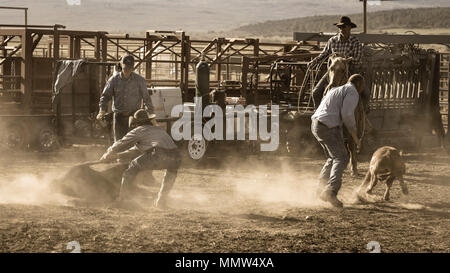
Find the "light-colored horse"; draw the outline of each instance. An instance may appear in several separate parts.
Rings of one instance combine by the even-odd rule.
[[[326,88],[323,95],[324,97],[328,91],[332,88],[340,86],[346,84],[349,77],[349,64],[352,59],[352,57],[346,58],[339,54],[335,53],[330,56],[328,62],[328,81],[329,83]]]
[[[329,83],[324,92],[324,97],[331,88],[341,86],[347,83],[349,76],[349,64],[352,58],[346,58],[341,55],[337,54],[332,54],[329,58],[328,67],[328,71]],[[358,174],[357,165],[357,148],[356,144],[351,136],[351,134],[345,127],[344,132],[344,139],[346,139],[346,147],[349,152],[350,156],[350,160],[352,175],[356,176]],[[361,142],[364,135],[365,125],[366,118],[364,109],[363,104],[360,97],[358,104],[355,110],[355,116],[357,131],[357,135]]]

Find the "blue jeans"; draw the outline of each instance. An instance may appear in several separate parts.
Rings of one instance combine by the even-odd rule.
[[[114,142],[115,142],[123,138],[128,132],[130,128],[129,127],[129,115],[114,113],[113,120],[113,126]]]
[[[319,188],[329,192],[335,195],[337,195],[342,183],[342,175],[348,164],[349,160],[349,155],[344,143],[343,132],[342,127],[338,126],[339,127],[330,128],[314,119],[312,120],[311,129],[312,133],[315,137],[322,147],[327,158],[327,159],[320,173],[319,180]]]
[[[166,171],[160,190],[158,198],[165,198],[173,186],[177,176],[178,170],[181,164],[181,156],[178,149],[169,150],[156,147],[146,152],[132,160],[128,167],[123,173],[120,193],[122,197],[127,194],[129,195],[131,191],[136,189],[135,183],[135,179],[139,172],[146,170],[157,170],[166,169]]]
[[[320,104],[324,94],[324,92],[326,88],[329,83],[328,78],[328,70],[322,77],[317,84],[313,89],[312,93],[312,97],[314,105],[314,108],[316,111]]]

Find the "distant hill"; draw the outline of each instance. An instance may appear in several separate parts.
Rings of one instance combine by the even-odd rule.
[[[367,18],[369,32],[382,32],[387,29],[450,29],[450,8],[419,8],[417,9],[403,9],[368,13]],[[334,32],[337,28],[332,24],[338,21],[339,15],[331,16],[316,16],[279,20],[266,21],[261,23],[251,24],[237,28],[232,32],[240,33],[244,33],[248,35],[262,37],[281,36],[292,36],[292,32]],[[349,15],[353,22],[358,25],[356,32],[362,31],[363,25],[362,13]]]
[[[42,25],[58,23],[64,25],[69,29],[84,30],[103,30],[111,32],[141,32],[149,29],[166,30],[184,30],[188,32],[225,32],[242,26],[270,20],[282,20],[286,22],[290,22],[287,18],[296,18],[315,15],[353,14],[362,12],[362,3],[357,0],[76,0],[0,0],[0,6],[19,6],[28,7],[28,23]],[[384,1],[378,5],[369,5],[368,10],[373,12],[408,8],[421,8],[450,7],[450,0],[398,0],[394,1]],[[7,24],[22,24],[24,20],[23,12],[15,10],[6,10],[0,9],[0,23]],[[293,29],[302,30],[302,20],[297,24],[293,24],[297,19],[293,19],[287,28],[275,28],[276,32],[283,31],[290,37]],[[313,22],[303,26],[305,30],[323,30],[320,18],[317,25]],[[448,9],[442,9],[443,16],[448,16]],[[334,22],[338,16],[330,16],[330,22]],[[264,27],[254,31],[269,33],[264,31]],[[397,19],[401,20],[405,19],[403,15]],[[431,18],[437,20],[441,15]]]

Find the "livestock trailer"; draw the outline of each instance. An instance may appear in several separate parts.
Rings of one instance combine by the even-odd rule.
[[[2,53],[0,63],[0,122],[2,145],[10,148],[49,151],[56,148],[61,144],[83,143],[87,144],[98,143],[107,144],[110,139],[108,130],[104,128],[94,119],[98,109],[98,101],[106,81],[112,74],[115,66],[122,55],[131,52],[116,50],[114,58],[109,52],[112,42],[118,49],[135,45],[135,40],[125,37],[126,45],[116,44],[114,36],[108,36],[106,32],[65,30],[62,25],[46,26],[27,25],[0,29],[0,48]],[[177,86],[162,87],[149,84],[149,91],[155,102],[157,120],[170,129],[169,104],[181,104],[181,89]],[[80,65],[64,86],[58,87],[58,73],[67,68],[75,70],[73,67],[78,61]],[[138,58],[137,72],[140,72],[141,65]],[[57,89],[59,96],[54,96]]]

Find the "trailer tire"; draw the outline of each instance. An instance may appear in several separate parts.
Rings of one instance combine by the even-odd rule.
[[[209,145],[208,141],[202,137],[197,139],[196,138],[192,138],[191,140],[182,141],[180,146],[181,152],[183,158],[183,162],[194,165],[195,166],[205,161],[209,152]]]
[[[201,161],[206,155],[208,143],[203,137],[195,137],[191,140],[187,140],[187,150],[189,158],[195,161]]]
[[[20,123],[12,123],[8,125],[7,125],[5,130],[3,134],[2,135],[2,141],[6,146],[7,148],[11,149],[15,149],[22,150],[26,149],[29,143],[29,133],[27,129],[27,127]]]
[[[39,131],[36,141],[36,146],[39,151],[44,152],[49,152],[57,150],[60,146],[59,140],[58,136],[56,132],[53,128],[49,126],[42,127]]]

